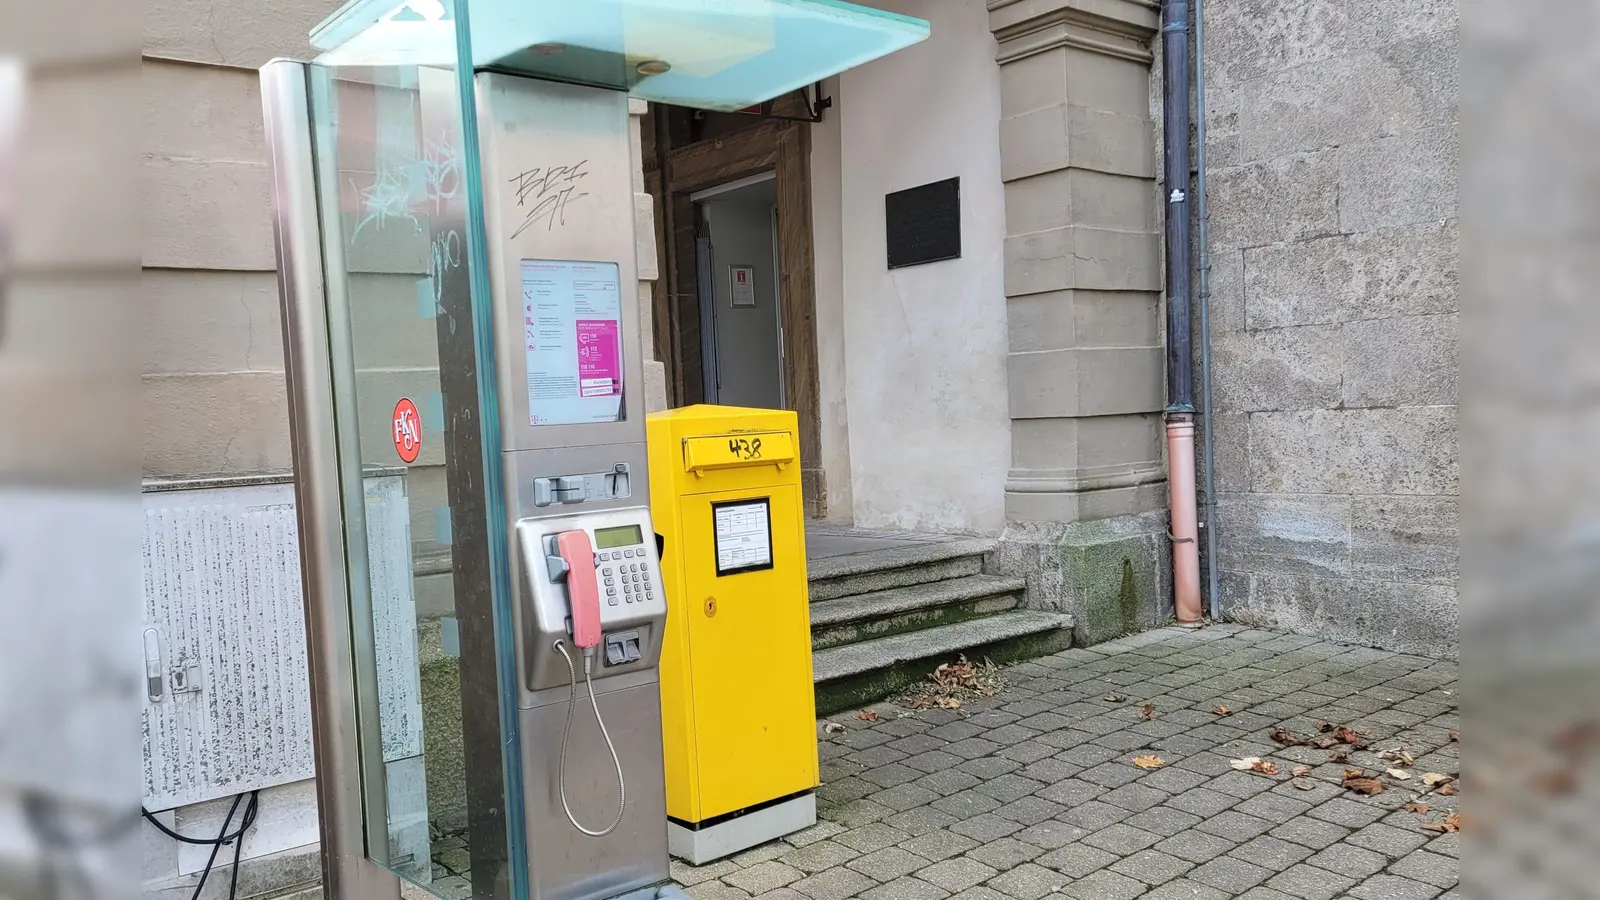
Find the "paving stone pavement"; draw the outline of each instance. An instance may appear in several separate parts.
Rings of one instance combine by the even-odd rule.
[[[1457,664],[1223,624],[1201,630],[1163,629],[1008,667],[999,695],[949,710],[914,711],[879,703],[875,722],[850,712],[830,719],[845,729],[835,734],[818,723],[822,774],[818,825],[788,838],[697,869],[674,861],[672,874],[696,900],[760,897],[772,900],[940,900],[951,897],[979,900],[1213,900],[1235,897],[1251,900],[1458,900],[1459,837],[1421,827],[1458,808],[1459,795],[1421,794],[1423,773],[1459,774]],[[1365,731],[1371,748],[1329,763],[1330,750],[1278,746],[1267,734],[1274,725],[1314,736],[1319,720]],[[1387,789],[1373,797],[1351,793],[1340,786],[1346,767],[1377,775],[1396,764],[1375,754],[1399,745],[1416,757],[1406,782],[1386,777]],[[1277,763],[1279,775],[1235,771],[1230,761],[1252,755]],[[1148,771],[1131,762],[1144,753],[1159,756],[1165,765]],[[1296,764],[1312,768],[1298,783],[1289,775]],[[1431,808],[1426,814],[1403,808],[1413,800]]]

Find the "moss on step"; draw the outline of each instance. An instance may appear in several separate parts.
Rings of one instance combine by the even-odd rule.
[[[819,602],[877,591],[949,580],[980,574],[983,570],[983,555],[975,553],[924,563],[910,564],[815,579],[809,583],[809,597],[812,602]]]
[[[940,663],[956,661],[958,654],[951,653],[900,663],[857,675],[817,684],[815,693],[818,716],[824,716],[871,704],[924,680]],[[972,647],[960,652],[970,659],[989,659],[997,663],[1003,663],[1039,657],[1070,648],[1073,642],[1072,631],[1067,629],[1055,629],[1048,631],[1008,638]]]
[[[1125,631],[1131,633],[1138,623],[1139,613],[1138,593],[1131,559],[1123,558],[1121,589],[1119,595],[1119,608]]]
[[[876,618],[813,627],[812,643],[813,651],[940,626],[968,621],[1014,608],[1016,604],[1016,597],[1007,594],[973,598],[932,607],[902,611]]]

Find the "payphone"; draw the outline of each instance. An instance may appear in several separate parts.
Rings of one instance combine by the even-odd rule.
[[[602,713],[593,682],[597,666],[607,673],[646,663],[645,652],[659,645],[660,630],[665,613],[665,594],[659,587],[658,563],[647,517],[635,511],[591,520],[555,521],[543,527],[533,520],[519,523],[519,541],[525,558],[535,558],[541,546],[545,551],[546,572],[533,567],[529,587],[536,598],[542,593],[561,594],[557,585],[565,585],[565,602],[536,599],[535,608],[552,611],[548,625],[558,625],[567,635],[555,637],[551,644],[567,664],[569,692],[558,760],[558,791],[567,820],[578,832],[591,837],[606,837],[622,822],[626,809],[626,775]],[[573,654],[580,655],[588,704],[616,774],[616,812],[607,825],[589,828],[575,815],[567,794],[566,778],[573,718],[579,704],[577,668]],[[549,527],[577,526],[549,535]]]
[[[483,188],[488,280],[494,305],[505,519],[510,533],[513,609],[520,669],[518,724],[531,900],[613,896],[667,881],[658,668],[666,609],[649,507],[631,168],[627,98],[622,92],[488,72],[477,74],[474,82]]]
[[[739,113],[927,37],[926,22],[830,0],[353,0],[311,33],[315,62],[273,61],[262,73],[274,175],[278,253],[311,659],[322,837],[331,900],[393,900],[394,877],[443,897],[469,891],[474,900],[598,900],[670,896],[659,669],[668,606],[651,506],[645,423],[644,326],[639,217],[648,215],[632,101]],[[405,463],[416,534],[417,632],[432,651],[407,662],[372,639],[374,619],[387,614],[374,599],[358,485],[367,467],[393,460]],[[388,717],[380,715],[386,688],[408,665],[422,667],[422,731],[430,736],[425,785],[384,757]],[[418,806],[436,843],[422,855],[395,834],[415,835]]]

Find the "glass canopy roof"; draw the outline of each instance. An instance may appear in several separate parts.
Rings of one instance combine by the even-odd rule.
[[[469,22],[472,67],[623,90],[648,101],[715,110],[738,110],[760,103],[926,39],[930,29],[926,21],[832,0],[453,0],[353,0],[311,32],[318,63],[333,66],[456,66],[458,21]],[[464,18],[453,12],[466,6]]]

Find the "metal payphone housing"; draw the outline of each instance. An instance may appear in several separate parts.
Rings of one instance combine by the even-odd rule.
[[[668,879],[658,666],[666,607],[649,508],[632,171],[627,96],[620,92],[481,71],[475,77],[489,283],[494,305],[503,462],[503,498],[511,540],[518,688],[530,900],[568,900],[624,894]],[[615,289],[620,398],[553,417],[544,402],[564,386],[531,366],[547,323],[530,297],[529,267],[594,269],[597,287]],[[591,681],[625,777],[626,802],[618,828],[603,837],[584,835],[567,820],[557,781],[562,753],[574,814],[598,823],[619,800],[617,778],[598,729],[576,709],[568,746],[562,747],[572,676],[555,642],[569,638],[567,591],[551,570],[549,541],[562,531],[584,530],[594,545],[602,573],[600,616],[603,635]],[[640,540],[607,548],[596,533],[633,528]]]

